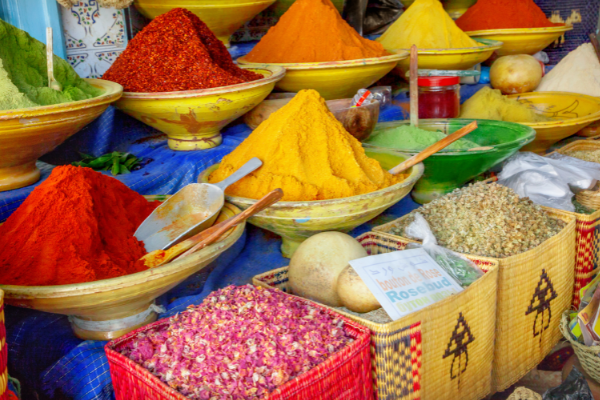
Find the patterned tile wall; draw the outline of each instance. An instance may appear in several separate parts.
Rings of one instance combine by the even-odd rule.
[[[125,49],[127,42],[127,36],[125,26],[125,11],[112,8],[101,8],[95,0],[83,0],[68,10],[61,6],[62,20],[66,46],[67,60],[81,77],[100,78],[120,53]]]

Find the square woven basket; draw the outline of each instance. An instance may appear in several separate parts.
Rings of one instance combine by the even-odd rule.
[[[287,382],[272,392],[263,400],[342,400],[373,400],[371,369],[370,339],[368,329],[344,317],[344,329],[354,340],[351,344],[335,353],[329,358],[309,371]],[[119,353],[119,348],[139,335],[150,330],[158,329],[170,323],[168,319],[148,325],[110,342],[104,347],[108,359],[116,400],[131,400],[135,399],[154,400],[188,400],[183,395],[168,386],[146,369]],[[302,299],[298,299],[332,314],[331,310],[312,302]]]
[[[553,209],[545,209],[550,216],[567,222],[563,230],[537,247],[526,252],[505,258],[493,258],[499,265],[496,319],[496,335],[493,372],[493,391],[503,391],[518,381],[546,357],[562,336],[559,330],[560,316],[564,311],[570,308],[573,296],[575,269],[575,218],[569,213]],[[390,234],[390,230],[409,215],[373,229],[391,238],[405,240],[409,239]]]
[[[496,293],[498,272],[498,264],[494,259],[467,256],[487,273],[463,291],[390,323],[379,324],[354,315],[334,310],[370,329],[371,333],[371,349],[373,356],[373,374],[375,378],[375,390],[380,400],[407,400],[420,399],[443,400],[478,400],[492,392],[492,367],[495,326]],[[373,231],[359,236],[358,240],[370,256],[404,249],[410,240],[386,237]],[[253,282],[256,286],[275,287],[290,293],[286,267],[255,276]]]

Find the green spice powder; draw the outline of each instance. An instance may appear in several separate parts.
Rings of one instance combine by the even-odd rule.
[[[11,81],[6,71],[3,67],[2,61],[0,58],[0,110],[5,110],[26,108],[38,106],[39,105],[32,101],[22,93],[20,93],[18,88]]]
[[[0,110],[13,109],[14,105],[10,102],[3,101],[8,95],[6,90],[15,90],[5,82],[8,77],[11,83],[35,105],[48,105],[88,99],[100,95],[103,91],[92,86],[79,77],[70,65],[64,60],[54,55],[54,76],[61,84],[64,90],[58,91],[48,88],[46,56],[46,46],[23,31],[11,25],[0,19],[0,57],[6,77],[0,77]],[[17,106],[32,107],[24,99],[22,104],[18,101]]]
[[[382,147],[411,151],[420,151],[446,137],[444,133],[437,131],[433,132],[424,130],[410,125],[403,125],[396,128],[384,130],[367,140],[366,143]],[[479,145],[467,139],[460,139],[441,150],[464,150],[479,147]]]

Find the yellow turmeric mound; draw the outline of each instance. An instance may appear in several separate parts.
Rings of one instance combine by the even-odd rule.
[[[543,122],[552,120],[551,119],[535,112],[534,110],[522,104],[515,99],[506,97],[498,90],[487,87],[483,87],[464,103],[461,107],[461,111],[460,118],[473,119],[483,119],[523,123]]]
[[[280,188],[284,191],[283,201],[307,201],[343,198],[372,192],[395,184],[403,180],[405,176],[394,176],[383,170],[379,162],[366,156],[360,142],[350,135],[328,109],[324,100],[315,90],[302,90],[286,105],[260,124],[244,142],[222,160],[220,167],[210,175],[209,182],[213,183],[222,181],[254,156],[263,162],[262,167],[231,186],[225,192],[230,195],[254,199],[261,198],[273,189]]]
[[[445,49],[475,47],[480,45],[458,27],[445,10],[439,0],[416,0],[388,29],[378,40],[387,49],[408,49],[414,44],[421,49]]]

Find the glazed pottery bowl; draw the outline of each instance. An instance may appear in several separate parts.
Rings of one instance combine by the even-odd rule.
[[[221,129],[262,102],[273,89],[275,85],[285,74],[285,69],[278,67],[247,68],[262,75],[264,79],[223,87],[175,92],[140,93],[124,92],[122,98],[114,105],[119,109],[142,122],[168,135],[168,144],[171,149],[187,151],[214,148],[222,143]]]
[[[600,98],[581,94],[562,92],[532,92],[507,96],[533,109],[538,113],[553,119],[547,122],[522,123],[536,130],[536,137],[533,142],[523,147],[522,151],[531,151],[542,155],[554,144],[574,134],[600,119]]]
[[[175,260],[162,266],[145,271],[120,277],[85,283],[50,286],[30,286],[0,285],[0,289],[5,292],[5,302],[10,305],[70,316],[71,326],[78,337],[87,340],[108,340],[118,337],[156,320],[156,313],[150,308],[156,298],[165,293],[192,275],[202,270],[236,242],[242,234],[246,224],[242,223],[229,231],[215,243],[189,256]],[[239,213],[240,209],[226,202],[217,220],[218,223]],[[139,323],[122,328],[118,325],[140,316]],[[150,200],[164,200],[167,196],[145,196]],[[99,326],[89,328],[94,323]]]
[[[327,100],[352,98],[359,89],[369,87],[383,77],[394,68],[399,61],[408,58],[409,53],[405,51],[398,52],[390,50],[393,54],[381,57],[364,59],[330,62],[300,63],[252,63],[242,57],[237,60],[239,64],[252,68],[260,68],[266,66],[286,68],[286,76],[277,82],[276,86],[280,91],[289,92],[297,92],[304,89],[313,89],[317,91]]]
[[[68,138],[76,133],[103,113],[109,105],[120,98],[122,93],[122,88],[118,83],[97,79],[85,79],[96,88],[104,89],[104,93],[97,97],[90,99],[53,105],[12,110],[0,111],[0,192],[19,188],[30,185],[38,181],[40,177],[40,172],[36,166],[37,159],[53,150]]]
[[[418,49],[418,69],[458,70],[465,70],[470,68],[485,61],[492,56],[493,52],[501,48],[503,43],[495,40],[481,39],[473,38],[482,45],[476,47],[449,49]],[[403,78],[409,69],[410,59],[404,59],[398,63],[398,71]]]
[[[300,201],[295,202],[287,201],[279,202],[264,210],[248,220],[251,224],[275,233],[281,236],[283,240],[281,249],[284,256],[290,258],[302,241],[315,234],[326,231],[348,232],[360,225],[374,218],[406,196],[423,173],[423,164],[419,163],[408,171],[409,175],[404,181],[381,190],[361,195],[332,200]],[[407,155],[380,149],[369,149],[365,152],[370,157],[378,160],[383,168],[388,170],[408,158]],[[226,195],[226,200],[243,209],[255,204],[257,200]],[[201,173],[199,177],[199,182],[208,182],[209,175],[218,168],[220,164],[216,164]]]
[[[251,20],[255,16],[275,2],[275,0],[135,0],[134,4],[137,10],[147,18],[152,19],[175,8],[185,8],[200,18],[218,38],[229,48],[230,36],[246,22]]]
[[[463,185],[475,177],[508,158],[525,145],[533,141],[535,137],[535,132],[532,128],[516,123],[486,120],[478,120],[478,128],[464,137],[482,146],[472,150],[443,150],[431,156],[423,161],[425,168],[424,174],[416,184],[411,194],[414,200],[420,204],[424,204],[442,196]],[[419,128],[430,131],[440,131],[447,135],[452,133],[473,121],[466,119],[425,119],[419,121]],[[372,136],[374,136],[383,131],[411,123],[407,121],[395,121],[387,123],[378,124]],[[418,151],[410,150],[398,150],[386,149],[390,151],[395,151],[405,154],[416,155]],[[364,144],[365,149],[373,148],[378,149],[383,148],[374,145]]]
[[[563,26],[548,27],[542,28],[510,29],[484,30],[464,32],[475,39],[485,39],[499,41],[503,43],[502,47],[496,51],[499,56],[523,54],[528,54],[532,55],[542,50],[568,31],[573,30],[572,26],[563,25]]]

